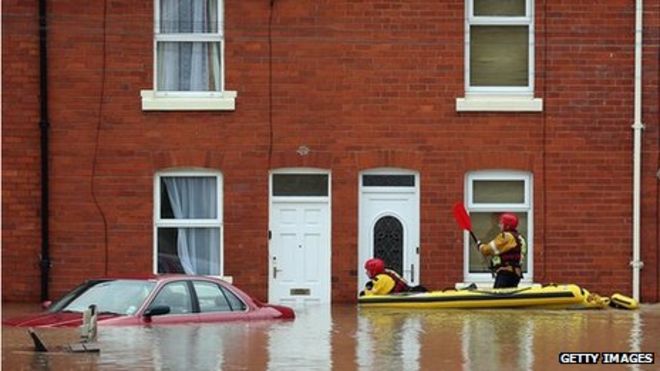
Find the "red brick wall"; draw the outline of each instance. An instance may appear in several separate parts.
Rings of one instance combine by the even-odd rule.
[[[2,299],[23,300],[39,300],[39,270],[38,266],[40,250],[40,164],[39,101],[38,19],[36,6],[32,2],[14,1],[3,1],[2,9],[2,174]]]
[[[417,170],[421,173],[421,219],[422,281],[428,286],[441,289],[462,280],[462,236],[449,212],[452,203],[463,198],[465,172],[486,169],[520,169],[534,173],[535,282],[575,282],[599,293],[631,292],[632,137],[634,2],[611,1],[596,7],[590,2],[536,2],[536,95],[544,99],[543,113],[456,113],[455,98],[463,96],[463,1],[275,1],[272,32],[273,110],[269,125],[268,1],[228,1],[226,7],[226,89],[239,91],[235,112],[141,112],[139,92],[152,87],[152,2],[108,1],[103,31],[103,2],[56,1],[50,6],[51,156],[52,293],[56,296],[88,276],[151,272],[152,263],[153,177],[157,170],[174,167],[203,167],[222,171],[224,180],[225,270],[239,286],[265,300],[267,294],[268,169],[301,166],[332,169],[332,277],[334,301],[353,300],[357,287],[357,256],[358,172],[375,167],[399,167]],[[5,106],[3,113],[3,300],[38,299],[38,108],[35,96],[38,81],[35,9],[7,1],[3,5],[3,82]],[[658,194],[656,173],[658,160],[658,4],[648,4],[645,21],[643,203],[643,300],[658,301]],[[5,274],[8,264],[24,273],[18,278]],[[301,144],[312,149],[306,158],[295,154]],[[272,127],[273,147],[268,155]]]

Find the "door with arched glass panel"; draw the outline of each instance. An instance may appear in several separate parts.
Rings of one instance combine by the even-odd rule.
[[[360,179],[359,238],[358,259],[358,284],[361,289],[368,280],[363,267],[366,260],[372,257],[377,257],[383,259],[387,267],[397,272],[413,284],[419,284],[419,174],[407,170],[395,169],[376,169],[361,173]]]

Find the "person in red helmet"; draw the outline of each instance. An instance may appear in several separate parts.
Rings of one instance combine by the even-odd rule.
[[[385,295],[393,293],[410,292],[410,291],[419,292],[427,291],[424,287],[420,286],[411,287],[398,273],[390,269],[385,268],[384,261],[378,258],[373,258],[366,261],[364,266],[367,274],[370,280],[366,285],[364,290],[360,292],[360,296],[367,295]]]
[[[522,277],[521,263],[524,259],[527,249],[527,245],[524,237],[517,231],[518,221],[518,217],[512,213],[502,213],[499,218],[499,225],[500,231],[494,239],[488,243],[477,242],[480,251],[485,257],[490,257],[492,269],[495,276],[494,288],[513,288],[517,287]]]

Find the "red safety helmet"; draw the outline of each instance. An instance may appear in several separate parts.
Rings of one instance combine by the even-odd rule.
[[[378,258],[371,258],[365,262],[365,266],[364,267],[366,270],[369,277],[372,278],[384,272],[385,268],[384,261]]]
[[[518,218],[515,214],[511,213],[504,213],[500,215],[499,222],[500,223],[503,230],[506,231],[514,230],[517,228],[518,224]]]

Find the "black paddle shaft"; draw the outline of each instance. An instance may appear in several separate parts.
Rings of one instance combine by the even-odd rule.
[[[472,231],[473,230],[469,230],[470,234],[470,235],[475,243],[476,244],[478,244],[478,240],[475,235]],[[478,246],[477,247],[478,249]]]

